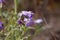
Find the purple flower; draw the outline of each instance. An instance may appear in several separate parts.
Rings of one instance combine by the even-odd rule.
[[[2,1],[3,0],[0,0],[0,4]]]
[[[44,21],[41,19],[33,20],[33,14],[35,14],[31,11],[23,11],[17,15],[20,16],[20,19],[18,20],[18,24],[24,24],[24,25],[28,27],[29,26],[31,26],[35,24],[39,24]],[[22,19],[23,17],[23,21]],[[23,22],[24,22],[25,23],[23,23]]]
[[[4,2],[4,0],[0,0],[0,3]]]
[[[31,11],[23,11],[17,15],[21,17],[22,15],[27,16],[29,17],[27,18],[32,18],[32,17],[34,13]]]
[[[4,27],[3,22],[0,22],[0,30],[4,29]]]
[[[38,24],[44,21],[42,19],[38,19],[36,20],[31,20],[26,22],[26,26],[28,27],[34,25],[34,24]]]
[[[30,14],[26,16],[28,16],[28,18],[33,18],[33,16],[34,15]]]
[[[34,22],[33,21],[29,21],[28,23],[27,21],[25,25],[28,27],[34,25]]]
[[[35,14],[31,12],[33,11],[22,11],[22,14],[27,16],[28,15]]]
[[[19,23],[17,24],[23,24],[21,20],[16,21]]]

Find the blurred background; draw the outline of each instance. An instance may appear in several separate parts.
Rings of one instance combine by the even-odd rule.
[[[3,28],[0,28],[0,40],[60,40],[60,0],[0,0],[0,25],[3,24],[3,27],[2,25]],[[31,28],[26,28],[24,25],[22,26],[16,23],[18,19],[18,15],[17,17],[18,13],[22,12],[20,11],[32,11],[34,14],[33,18],[34,20],[39,18],[43,19],[43,22],[37,25],[35,24],[37,26],[32,25],[34,26],[31,26]]]

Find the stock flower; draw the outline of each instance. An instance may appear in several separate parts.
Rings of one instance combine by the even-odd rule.
[[[34,20],[30,20],[26,18],[24,20],[25,26],[29,27],[30,26],[34,25],[35,24],[39,24],[44,21],[41,19]],[[21,20],[18,21],[19,24],[23,24]]]
[[[3,22],[0,22],[0,30],[4,29],[4,27]]]
[[[33,14],[35,14],[31,11],[23,11],[17,15],[20,17],[20,18],[18,22],[19,24],[23,24],[24,21],[25,26],[29,27],[30,26],[34,25],[35,24],[39,24],[44,21],[41,19],[39,19],[33,20]],[[22,19],[23,16],[23,21]],[[25,17],[26,16],[28,17]],[[22,21],[21,22],[21,20],[22,20]]]
[[[32,18],[32,16],[34,13],[30,11],[23,11],[17,15],[21,17],[22,15],[27,16],[29,17],[27,18]]]

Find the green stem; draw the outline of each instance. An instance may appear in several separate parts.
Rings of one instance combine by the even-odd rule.
[[[14,9],[16,15],[17,13],[17,1],[19,0],[14,0],[14,5],[15,3]]]
[[[14,16],[17,20],[17,12],[18,0],[14,0],[14,6],[15,4],[14,9],[14,14],[15,12]],[[16,20],[15,19],[15,21],[16,21]],[[16,23],[15,24],[16,26]]]
[[[0,17],[2,13],[2,12],[0,7]]]

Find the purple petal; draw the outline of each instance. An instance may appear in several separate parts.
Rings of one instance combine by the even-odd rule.
[[[0,0],[1,3],[3,1],[1,0]]]
[[[24,18],[24,22],[28,21],[28,19],[26,18]]]
[[[30,14],[29,13],[28,18],[33,18],[33,16],[34,15]]]
[[[35,13],[33,13],[30,11],[22,11],[22,14],[26,16],[30,17]]]
[[[3,24],[3,22],[0,22],[0,24]]]
[[[35,23],[32,21],[28,22],[26,24],[27,28],[28,27],[33,25]]]
[[[0,26],[0,30],[4,29],[4,27],[2,26]]]
[[[4,28],[3,23],[4,22],[0,22],[0,30],[2,30]]]
[[[16,21],[19,23],[17,24],[23,24],[21,20]]]
[[[4,2],[4,0],[0,0],[0,3]]]

